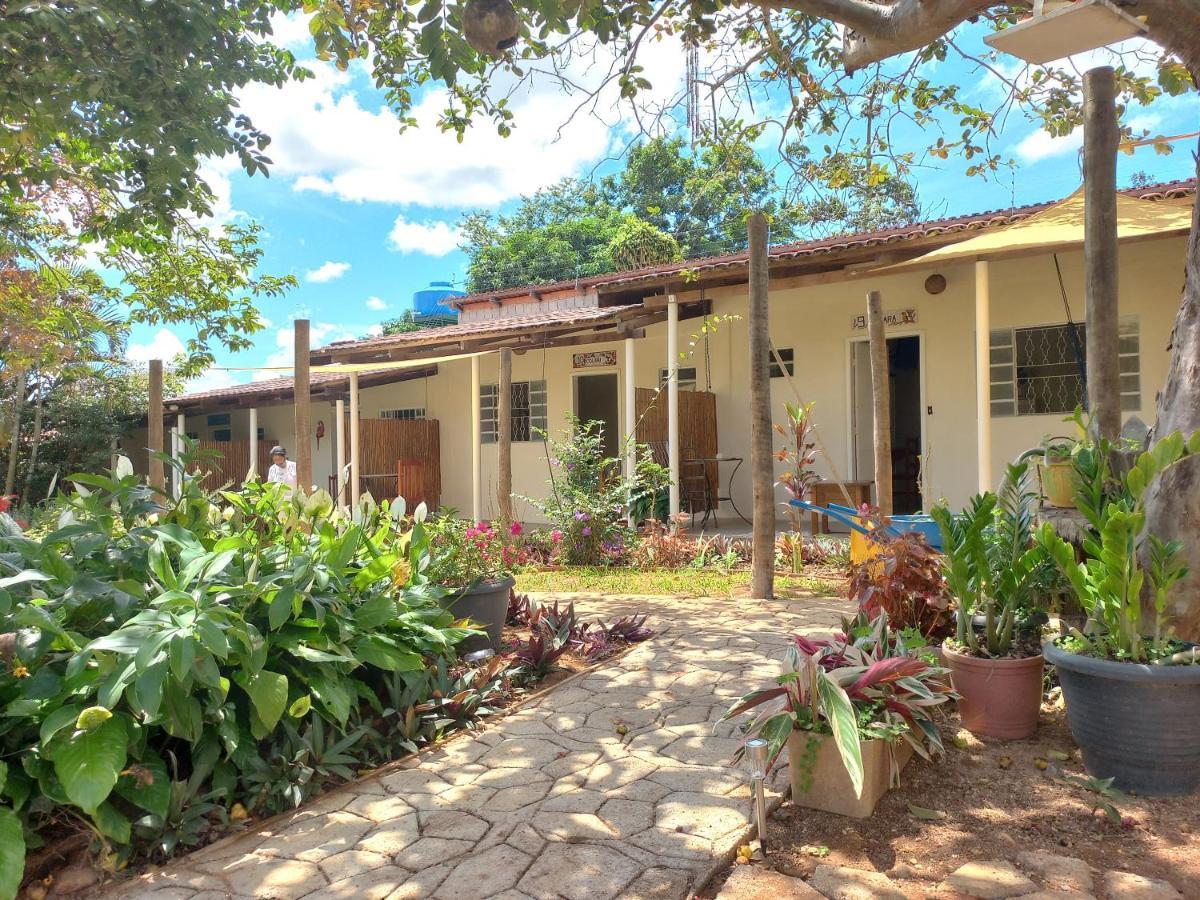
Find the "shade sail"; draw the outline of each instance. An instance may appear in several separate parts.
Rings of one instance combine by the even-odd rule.
[[[1082,248],[1084,241],[1084,196],[1080,188],[1068,198],[1022,221],[930,252],[914,259],[873,270],[878,273],[926,267],[957,261],[1011,257]],[[1191,200],[1184,204],[1144,200],[1117,194],[1118,241],[1132,241],[1160,236],[1183,235],[1190,231],[1192,216]]]
[[[489,350],[397,361],[381,361],[366,363],[333,363],[310,367],[310,373],[315,374],[330,375],[356,373],[381,373],[392,370],[400,370],[429,367],[436,364],[485,356],[498,351]],[[293,366],[248,366],[246,367],[212,367],[214,371],[293,372]]]

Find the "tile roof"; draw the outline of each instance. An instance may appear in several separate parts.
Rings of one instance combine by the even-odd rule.
[[[1060,202],[1062,198],[1023,206],[931,220],[861,233],[835,236],[774,246],[769,250],[770,260],[796,259],[867,247],[880,246],[963,231],[973,231],[1006,225],[1022,220]],[[610,289],[692,272],[700,272],[745,266],[748,261],[748,252],[733,253],[657,265],[637,270],[604,274],[540,285],[523,286],[488,292],[482,292],[455,299],[452,305],[459,307],[467,304],[574,288]],[[1148,200],[1170,199],[1195,194],[1197,179],[1180,180],[1124,190],[1125,195]]]
[[[293,391],[294,379],[290,376],[261,380],[182,395],[163,400],[166,405],[185,403],[190,405],[203,400],[222,400],[226,401],[279,395]],[[310,372],[310,385],[313,390],[349,382],[349,375],[344,373],[321,373],[315,370]],[[383,368],[360,372],[360,378],[365,379],[393,376],[397,380],[413,376],[413,372],[422,370],[400,370]]]

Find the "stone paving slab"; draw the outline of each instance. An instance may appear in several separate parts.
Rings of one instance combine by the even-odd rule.
[[[580,674],[474,735],[463,735],[387,770],[339,788],[294,813],[222,841],[137,878],[109,886],[105,899],[150,898],[157,900],[321,900],[433,898],[437,900],[603,900],[612,897],[684,899],[727,863],[748,832],[751,807],[745,772],[729,764],[736,743],[732,724],[713,726],[733,699],[776,675],[789,633],[827,631],[838,625],[846,603],[823,598],[780,602],[592,596],[575,598],[581,614],[606,618],[646,612],[659,635],[598,669]],[[784,770],[776,770],[774,788],[786,784]]]

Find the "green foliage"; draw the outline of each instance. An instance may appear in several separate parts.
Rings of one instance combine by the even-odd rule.
[[[626,543],[627,510],[642,498],[654,496],[670,483],[666,469],[654,462],[647,446],[636,446],[637,465],[632,478],[623,474],[621,458],[605,456],[603,423],[596,421],[580,422],[573,414],[567,413],[567,426],[559,440],[542,433],[548,444],[551,472],[549,496],[539,498],[524,498],[538,509],[552,526],[563,562],[575,565],[594,565],[620,552]]]
[[[416,686],[415,714],[436,688],[425,670],[443,665],[466,632],[438,603],[442,592],[425,579],[429,550],[420,522],[387,505],[358,508],[352,519],[335,514],[329,495],[290,496],[277,485],[252,484],[238,493],[205,494],[191,477],[177,500],[158,497],[125,466],[110,476],[72,475],[75,493],[60,500],[48,530],[35,536],[8,527],[0,537],[0,634],[12,636],[0,680],[0,756],[9,761],[0,806],[0,836],[12,830],[14,818],[33,835],[64,813],[91,826],[102,843],[126,858],[132,847],[169,852],[201,841],[235,800],[264,814],[297,804],[331,779],[349,778],[361,764],[384,761],[398,747],[375,728],[397,713],[385,700],[398,684]],[[6,839],[0,852],[0,888],[19,880],[19,859]],[[410,744],[469,723],[466,715],[453,723],[410,729]]]
[[[618,271],[628,271],[681,260],[681,254],[678,242],[671,236],[646,222],[639,219],[630,219],[618,227],[606,250]]]
[[[930,710],[955,696],[944,677],[947,671],[911,655],[903,637],[891,629],[885,613],[868,622],[862,618],[858,628],[847,628],[849,634],[817,641],[801,635],[794,635],[775,686],[751,692],[735,702],[723,717],[723,721],[754,709],[753,717],[743,728],[748,738],[761,737],[767,741],[769,766],[774,763],[794,731],[832,735],[857,796],[861,796],[863,775],[860,741],[874,739],[894,741],[903,738],[926,760],[943,752],[939,733]]]
[[[1049,522],[1040,529],[1036,538],[1066,578],[1070,588],[1089,617],[1085,631],[1072,633],[1071,649],[1105,658],[1138,662],[1172,663],[1181,645],[1164,634],[1167,601],[1171,588],[1188,573],[1180,558],[1181,542],[1166,542],[1146,530],[1145,491],[1164,470],[1200,451],[1200,431],[1186,441],[1177,431],[1160,439],[1152,448],[1139,455],[1122,480],[1111,471],[1115,447],[1107,438],[1091,442],[1076,453],[1076,467],[1081,479],[1076,503],[1089,521],[1091,534],[1084,544],[1085,561],[1077,563],[1074,548],[1055,533]],[[1145,599],[1153,610],[1152,636],[1145,637]],[[1194,662],[1194,655],[1184,654],[1182,661]]]
[[[1048,565],[1044,548],[1033,540],[1031,503],[1034,495],[1027,489],[1027,462],[1010,464],[998,495],[990,492],[975,496],[967,509],[954,516],[944,504],[930,511],[943,534],[943,573],[957,604],[958,617],[956,641],[966,652],[989,657],[1006,656],[1013,648],[1015,635],[1029,631],[1045,619],[1041,609]],[[984,617],[984,630],[981,636],[972,622],[976,614]]]

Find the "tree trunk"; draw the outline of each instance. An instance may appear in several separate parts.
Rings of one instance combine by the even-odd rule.
[[[510,348],[502,348],[500,352],[500,366],[498,390],[498,427],[497,436],[498,458],[498,476],[497,497],[499,518],[504,527],[510,526],[513,520],[512,499],[511,434],[511,410],[512,356]]]
[[[1084,236],[1087,400],[1093,428],[1097,435],[1113,441],[1118,437],[1121,427],[1119,363],[1118,260],[1116,197],[1116,169],[1119,135],[1116,112],[1116,92],[1114,70],[1110,67],[1098,67],[1086,71],[1084,78],[1084,158],[1085,221]]]
[[[311,399],[310,372],[310,328],[308,319],[297,319],[294,323],[294,423],[296,447],[297,487],[306,496],[312,489]]]
[[[32,502],[30,496],[35,468],[40,446],[44,408],[44,385],[37,379],[32,436],[31,441],[30,454],[27,464],[22,493],[23,500],[28,503]]]
[[[1178,635],[1187,640],[1200,641],[1200,457],[1193,456],[1174,466],[1153,482],[1145,495],[1148,531],[1165,540],[1179,539],[1183,544],[1182,554],[1189,568],[1189,575],[1176,584],[1169,600],[1168,611]],[[1158,399],[1155,438],[1179,431],[1186,437],[1200,429],[1200,204],[1194,207],[1185,266],[1185,282],[1182,300],[1171,339],[1171,356],[1166,380]]]
[[[871,359],[873,414],[873,431],[876,502],[882,516],[890,516],[893,510],[891,415],[888,348],[884,325],[881,293],[872,290],[868,295],[868,306],[867,317]]]
[[[148,410],[148,429],[147,442],[149,454],[148,459],[148,485],[160,493],[165,493],[164,461],[155,454],[162,454],[164,447],[163,390],[163,369],[161,360],[153,359],[149,363],[148,391],[149,395]]]
[[[22,370],[16,374],[11,419],[11,429],[9,453],[3,495],[12,495],[14,489],[20,440],[22,410],[25,401],[26,383],[26,372]]]
[[[752,598],[773,599],[775,515],[769,363],[770,344],[768,310],[769,279],[768,264],[768,223],[763,213],[755,213],[748,218],[749,256],[749,303],[748,308],[750,401],[751,405],[751,464],[753,499],[752,568]]]

